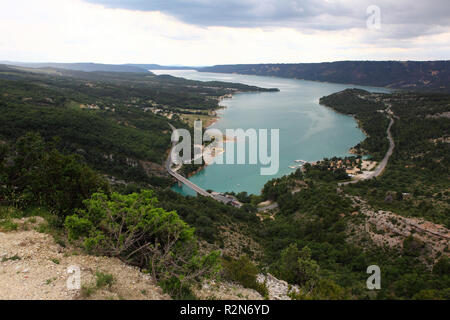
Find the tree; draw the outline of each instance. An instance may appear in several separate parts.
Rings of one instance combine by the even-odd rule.
[[[109,186],[105,179],[82,162],[80,158],[74,155],[65,155],[56,150],[51,144],[46,144],[39,134],[30,133],[17,140],[15,154],[13,158],[14,165],[8,168],[9,175],[8,182],[15,193],[20,194],[25,203],[22,204],[35,203],[46,206],[59,216],[63,218],[77,208],[83,208],[83,200],[88,198],[97,191],[108,192]]]
[[[87,199],[95,192],[99,191],[108,192],[109,187],[106,181],[86,165],[81,163],[76,156],[69,156],[63,155],[56,150],[52,150],[44,156],[44,160],[42,164],[42,174],[37,185],[38,194],[41,201],[52,208],[61,216],[65,216],[73,211],[74,208],[83,208],[83,200]]]
[[[412,256],[419,256],[425,247],[425,244],[419,239],[411,235],[404,239],[403,244],[403,252],[405,255]]]
[[[446,256],[442,256],[439,260],[433,267],[433,273],[439,275],[450,275],[450,259]]]
[[[312,289],[319,278],[319,267],[316,261],[311,258],[311,250],[307,246],[303,247],[301,251],[298,250],[297,245],[292,244],[282,251],[279,266],[279,273],[280,277],[288,282],[298,284],[302,286],[306,286],[308,289]]]
[[[317,285],[312,294],[313,299],[318,300],[341,300],[350,298],[347,292],[343,287],[336,284],[333,280],[327,279],[320,279]]]
[[[413,297],[414,300],[440,300],[441,298],[439,293],[437,290],[425,289],[426,290],[422,290],[415,294]]]
[[[8,154],[8,152],[9,150],[7,145],[1,142],[0,143],[0,172],[3,172],[4,170],[4,163]]]
[[[268,296],[268,292],[266,286],[257,282],[258,269],[251,261],[248,256],[244,255],[237,259],[224,260],[223,265],[224,266],[223,273],[224,277],[229,280],[236,282],[240,284],[246,288],[254,289],[260,293],[264,296]]]
[[[298,260],[300,256],[300,253],[296,245],[292,243],[287,248],[282,251],[281,256],[279,267],[279,276],[286,281],[290,283],[297,283],[298,278],[297,277]]]
[[[6,158],[8,153],[8,149],[7,145],[0,142],[0,200],[3,200],[3,198],[6,192],[7,175],[5,166]]]

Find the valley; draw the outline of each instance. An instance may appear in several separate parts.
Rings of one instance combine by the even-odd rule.
[[[23,218],[45,222],[40,226],[28,222],[25,227],[48,234],[62,247],[69,245],[87,254],[92,253],[119,259],[150,275],[150,286],[157,285],[174,299],[211,296],[305,299],[417,299],[424,296],[436,299],[448,299],[449,233],[449,153],[447,140],[449,133],[449,95],[444,93],[398,92],[380,88],[357,87],[286,79],[199,73],[188,70],[169,70],[178,75],[198,77],[190,80],[172,76],[141,73],[87,72],[58,69],[30,69],[2,66],[0,70],[1,143],[0,147],[0,231],[7,236],[21,231]],[[282,154],[279,175],[262,179],[247,166],[222,168],[215,164],[198,171],[199,165],[171,169],[166,162],[173,128],[192,130],[192,119],[220,113],[212,128],[269,126],[260,119],[276,119],[275,115],[287,116],[270,125],[282,128],[281,146],[290,151]],[[191,196],[171,190],[175,182],[169,174],[171,170],[183,180],[199,183],[206,196]],[[365,288],[366,266],[377,264],[383,271],[383,289],[368,293]],[[118,246],[114,240],[127,224],[127,247]],[[147,248],[146,241],[156,241],[161,245],[159,250]],[[234,198],[240,205],[236,207],[217,200]],[[367,174],[367,179],[349,180],[357,174]],[[156,219],[140,216],[138,212],[147,212]],[[173,245],[177,251],[173,256],[166,253]],[[285,286],[297,286],[295,291],[284,291]],[[159,265],[148,269],[149,259]],[[241,178],[229,183],[229,175]],[[168,278],[164,269],[176,275]],[[130,217],[123,221],[125,210]]]

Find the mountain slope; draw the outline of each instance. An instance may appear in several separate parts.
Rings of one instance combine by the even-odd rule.
[[[272,64],[220,65],[197,69],[202,72],[235,73],[253,75],[272,76],[338,83],[347,83],[372,86],[387,87],[398,89],[415,90],[450,91],[450,61],[446,61],[343,61],[327,63]]]
[[[265,89],[238,84],[215,82],[201,82],[166,76],[158,76],[148,73],[102,72],[87,72],[57,69],[28,69],[0,65],[0,140],[12,142],[29,131],[38,132],[48,141],[56,137],[60,138],[60,147],[72,153],[80,154],[92,167],[105,173],[130,180],[146,180],[144,171],[152,171],[158,176],[166,174],[161,165],[166,158],[166,152],[170,145],[171,132],[168,121],[178,128],[188,128],[188,124],[182,121],[182,117],[206,117],[217,108],[221,96],[228,95],[238,91],[257,91]]]

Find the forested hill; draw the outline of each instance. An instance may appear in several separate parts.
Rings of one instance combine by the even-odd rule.
[[[432,91],[450,91],[450,61],[444,61],[345,61],[326,63],[271,64],[220,65],[198,69],[202,72],[235,73],[253,75],[272,76],[338,83],[346,83],[371,86],[388,87],[398,89]]]
[[[89,63],[32,63],[22,62],[0,61],[0,64],[30,68],[52,68],[90,72],[129,72],[146,73],[150,70],[179,70],[194,69],[194,67],[172,66],[166,66],[155,64],[111,64]]]
[[[101,71],[106,72],[136,72],[141,73],[148,72],[147,69],[141,67],[130,65],[117,65],[109,64],[87,63],[26,63],[18,62],[0,61],[0,64],[11,65],[29,68],[54,68],[80,71],[89,72]]]
[[[164,170],[162,164],[166,157],[166,152],[170,145],[170,132],[168,122],[178,128],[189,128],[188,120],[211,117],[217,107],[220,97],[239,91],[257,91],[265,89],[238,84],[218,82],[199,82],[168,76],[159,76],[149,73],[102,72],[87,72],[49,68],[33,69],[0,65],[0,141],[13,143],[28,132],[39,133],[46,142],[58,138],[58,148],[81,156],[93,168],[114,177],[134,181],[145,181],[155,184],[160,183],[159,176]]]

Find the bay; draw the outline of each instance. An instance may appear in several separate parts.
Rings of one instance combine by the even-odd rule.
[[[268,176],[260,174],[261,164],[211,164],[189,179],[194,183],[206,190],[211,190],[219,192],[240,192],[244,191],[255,194],[260,194],[262,188],[267,181],[290,173],[295,170],[288,167],[298,165],[294,161],[299,159],[309,161],[316,161],[326,157],[330,158],[334,156],[349,156],[349,149],[363,140],[365,136],[358,126],[356,120],[352,117],[338,113],[329,108],[319,104],[319,99],[323,96],[349,88],[359,88],[372,92],[390,92],[389,88],[381,88],[290,79],[271,77],[197,72],[193,70],[150,70],[157,74],[167,74],[193,80],[235,82],[267,88],[279,88],[280,92],[246,93],[237,93],[230,99],[225,99],[220,104],[226,108],[219,111],[220,119],[211,127],[219,129],[224,133],[226,129],[269,129],[279,129],[280,142],[279,147],[279,169],[277,174]],[[183,185],[182,187],[176,186],[172,189],[186,195],[196,195],[191,189]]]

